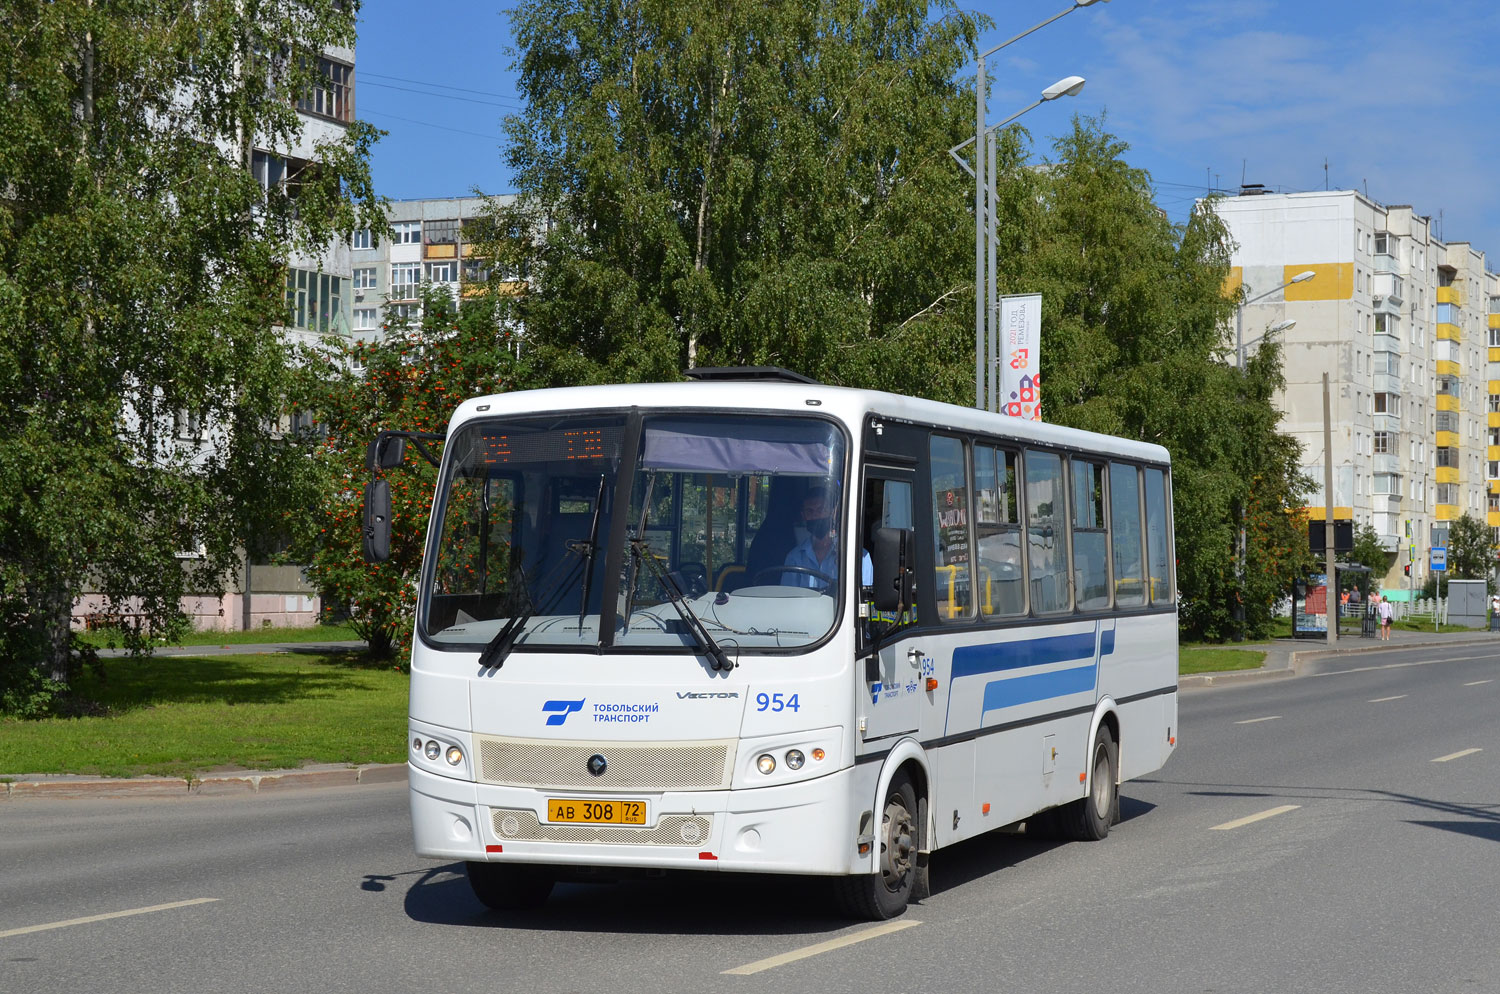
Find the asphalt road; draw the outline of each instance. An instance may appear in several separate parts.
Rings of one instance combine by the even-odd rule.
[[[0,804],[0,992],[353,991],[362,992],[826,991],[1393,992],[1500,991],[1500,658],[1479,646],[1448,646],[1313,662],[1303,677],[1184,693],[1180,749],[1162,772],[1123,788],[1123,821],[1103,843],[1055,844],[993,834],[933,856],[934,896],[891,925],[853,924],[832,916],[818,880],[716,876],[559,887],[546,909],[523,917],[486,912],[472,897],[458,867],[412,856],[403,784],[344,787],[267,796],[140,801],[11,801]]]

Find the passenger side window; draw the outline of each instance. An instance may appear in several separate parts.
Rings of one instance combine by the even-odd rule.
[[[1108,535],[1105,528],[1103,472],[1103,464],[1074,459],[1070,461],[1073,490],[1072,550],[1076,606],[1081,610],[1095,610],[1109,607],[1110,602],[1109,576],[1107,556]]]
[[[979,610],[986,617],[1002,617],[1023,615],[1027,613],[1017,488],[1017,454],[977,444],[974,449],[975,509],[978,552]]]
[[[1133,466],[1112,462],[1109,467],[1110,499],[1110,532],[1113,555],[1115,603],[1117,607],[1140,607],[1146,605],[1146,589],[1143,568],[1143,538],[1141,526],[1140,487],[1137,469]]]
[[[946,620],[972,617],[973,609],[970,570],[970,541],[967,468],[963,441],[956,438],[934,435],[930,442],[930,463],[934,524],[934,554],[935,570],[934,591],[939,617]]]
[[[1055,454],[1028,449],[1024,460],[1027,549],[1030,583],[1030,603],[1036,614],[1060,613],[1070,609],[1067,537],[1066,494],[1061,457]]]
[[[1150,594],[1152,604],[1169,604],[1175,601],[1170,557],[1171,541],[1165,474],[1161,469],[1148,468],[1144,471],[1148,562],[1150,573]]]

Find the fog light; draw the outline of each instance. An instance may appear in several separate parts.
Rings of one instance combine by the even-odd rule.
[[[460,748],[456,746],[450,746],[447,750],[445,759],[450,765],[455,766],[459,765],[463,759],[463,754]]]
[[[419,737],[413,738],[412,746],[413,750],[421,753],[423,746],[423,740]]]
[[[805,757],[801,751],[796,749],[791,749],[785,755],[785,762],[789,769],[794,770],[798,770],[804,765]]]
[[[757,769],[764,775],[768,775],[774,771],[776,767],[776,762],[773,756],[769,754],[763,754],[757,758]]]
[[[427,759],[436,761],[441,754],[442,748],[440,743],[435,740],[428,740],[425,745],[424,753]]]

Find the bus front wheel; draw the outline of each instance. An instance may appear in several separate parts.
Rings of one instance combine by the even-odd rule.
[[[553,888],[556,879],[547,867],[470,861],[466,863],[467,877],[475,896],[490,909],[502,911],[522,910],[536,908],[545,902]]]
[[[920,845],[919,809],[915,789],[905,773],[898,773],[888,788],[877,833],[877,873],[844,877],[837,882],[836,893],[841,909],[852,917],[874,920],[884,920],[896,917],[904,912],[912,895],[917,876]]]

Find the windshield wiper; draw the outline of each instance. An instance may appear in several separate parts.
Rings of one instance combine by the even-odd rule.
[[[676,580],[654,556],[645,538],[628,539],[633,555],[647,563],[656,579],[660,582],[677,612],[702,649],[712,658],[712,669],[727,671],[733,669],[735,665],[709,633],[691,607]]]
[[[539,612],[538,603],[532,596],[523,574],[518,573],[517,578],[524,600],[524,606],[513,615],[481,652],[478,661],[481,669],[500,668],[529,620]],[[549,612],[577,576],[586,542],[568,542],[566,553],[542,582],[547,603],[541,610]],[[571,562],[571,567],[565,574],[559,572]]]
[[[594,574],[595,563],[597,556],[597,543],[607,476],[601,472],[588,541],[588,548],[581,553],[586,557],[586,565],[580,602],[579,627],[581,631],[587,610]]]

